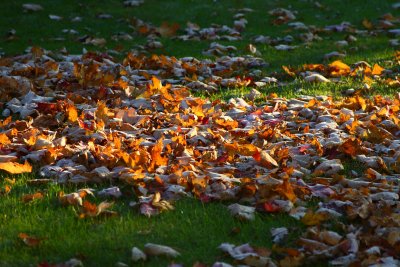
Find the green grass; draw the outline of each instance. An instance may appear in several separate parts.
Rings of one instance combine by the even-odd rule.
[[[232,1],[228,0],[218,1],[217,5],[212,0],[198,1],[166,1],[146,0],[144,4],[138,7],[124,7],[120,0],[79,1],[75,0],[71,1],[63,0],[56,1],[40,0],[34,2],[42,5],[44,10],[36,12],[23,13],[22,5],[26,1],[19,0],[2,2],[0,12],[0,31],[3,35],[0,45],[7,54],[18,54],[31,45],[41,46],[48,49],[60,49],[65,47],[72,53],[81,53],[84,47],[90,50],[98,50],[117,49],[125,53],[136,46],[145,44],[145,38],[130,28],[130,20],[135,16],[158,27],[163,21],[177,23],[182,27],[178,33],[182,33],[188,21],[194,22],[205,28],[213,23],[233,26],[233,15],[241,8],[248,7],[254,9],[254,12],[247,14],[246,18],[249,22],[243,34],[243,41],[229,42],[239,48],[239,54],[245,52],[245,46],[252,42],[253,37],[260,34],[275,37],[282,37],[291,33],[295,38],[299,32],[294,31],[285,25],[275,26],[271,24],[272,18],[267,11],[277,7],[283,7],[298,11],[297,20],[309,25],[315,25],[320,28],[346,21],[350,22],[358,28],[362,28],[361,24],[363,17],[375,21],[385,13],[391,10],[391,1],[366,1],[358,0],[345,4],[338,0],[324,1],[322,9],[315,6],[312,1]],[[290,65],[295,66],[307,63],[317,63],[322,62],[324,54],[339,49],[333,44],[337,40],[343,40],[346,34],[342,33],[327,34],[321,33],[322,41],[315,41],[306,48],[300,48],[293,51],[277,51],[273,48],[263,45],[258,45],[259,51],[270,65],[266,72],[279,70],[282,65]],[[394,49],[388,46],[388,36],[380,35],[376,37],[368,36],[360,39],[355,43],[346,48],[348,56],[345,61],[352,62],[360,60],[366,60],[370,62],[376,62],[392,54]],[[211,41],[194,41],[186,42],[163,38],[165,48],[153,52],[181,57],[186,56],[204,57],[201,53]],[[106,47],[101,48],[85,45],[75,39],[86,34],[107,39]],[[110,37],[118,32],[127,32],[135,38],[130,41],[112,41]],[[15,39],[10,41],[5,36],[10,29],[15,29],[17,33]],[[72,36],[61,32],[64,29],[74,29],[81,33],[77,36]],[[62,15],[63,21],[54,21],[49,19],[48,14]],[[112,15],[113,19],[100,19],[95,16],[101,13],[107,13]],[[71,17],[82,16],[82,22],[71,22]],[[54,41],[55,37],[64,37],[66,41]]]
[[[112,49],[121,52],[117,59],[122,59],[128,51],[146,43],[146,38],[130,27],[132,18],[138,18],[155,26],[159,26],[164,22],[177,23],[181,26],[177,33],[181,35],[188,21],[196,23],[203,27],[207,27],[214,23],[233,26],[233,17],[239,9],[247,7],[255,11],[246,15],[248,24],[243,33],[243,40],[231,42],[222,41],[219,43],[234,45],[238,48],[237,54],[247,54],[246,46],[258,35],[267,35],[273,37],[283,37],[289,34],[296,38],[294,44],[301,46],[293,51],[278,51],[267,45],[256,45],[262,57],[269,65],[261,70],[264,76],[275,76],[277,72],[282,72],[281,66],[299,66],[310,63],[329,63],[324,60],[324,54],[337,50],[347,54],[343,61],[350,64],[363,60],[371,64],[378,63],[387,68],[386,60],[392,59],[395,49],[389,45],[389,38],[385,33],[374,36],[357,36],[358,40],[344,48],[336,47],[335,42],[344,39],[348,33],[317,33],[323,39],[304,46],[296,36],[303,31],[295,31],[286,25],[274,26],[268,11],[278,7],[283,7],[298,12],[296,20],[321,29],[328,25],[341,24],[344,20],[349,22],[359,29],[363,29],[362,20],[367,18],[376,24],[380,16],[391,11],[391,1],[355,0],[347,3],[337,0],[322,1],[323,6],[319,7],[312,1],[260,1],[221,0],[216,4],[212,0],[196,1],[192,0],[166,1],[146,0],[144,4],[138,7],[124,7],[121,0],[77,1],[61,0],[57,1],[39,0],[34,2],[43,5],[43,11],[23,13],[22,5],[26,1],[18,0],[2,2],[0,10],[0,33],[4,34],[0,41],[0,47],[7,55],[20,54],[29,46],[40,46],[54,51],[65,47],[71,53],[82,53],[82,49],[106,51]],[[291,97],[304,94],[311,95],[327,95],[340,96],[340,90],[361,87],[362,83],[350,81],[331,85],[321,84],[313,85],[305,84],[300,81],[277,87],[273,85],[262,88],[262,92],[268,94],[272,92],[284,97]],[[179,57],[190,56],[204,58],[202,51],[206,49],[212,41],[192,41],[184,42],[176,39],[162,38],[163,48],[151,52]],[[107,39],[105,47],[99,47],[83,44],[76,39],[85,35]],[[398,90],[379,84],[375,84],[371,93],[389,95]],[[133,36],[133,41],[113,41],[110,37],[118,32],[126,32]],[[220,91],[210,98],[226,99],[236,94]],[[12,40],[6,39],[6,33],[11,29],[16,29],[16,37]],[[64,28],[78,30],[79,35],[69,35],[61,32]],[[62,15],[63,21],[54,21],[49,19],[48,14]],[[102,13],[112,14],[113,19],[100,19],[96,16]],[[83,17],[82,22],[72,22],[71,19],[77,16]],[[59,37],[64,37],[65,41],[55,41]]]
[[[165,266],[171,262],[184,263],[187,267],[197,261],[210,264],[218,260],[231,261],[222,254],[217,248],[221,243],[226,242],[237,244],[249,243],[254,246],[272,247],[270,232],[271,227],[289,227],[291,234],[289,241],[300,235],[303,229],[296,220],[286,215],[267,215],[257,214],[255,221],[251,222],[242,222],[233,218],[223,203],[203,204],[197,200],[187,199],[176,202],[176,210],[164,213],[159,216],[148,218],[138,214],[137,210],[129,207],[129,202],[133,198],[127,198],[117,202],[113,209],[119,213],[119,217],[109,218],[79,219],[76,215],[73,207],[65,207],[59,204],[57,194],[61,191],[70,192],[77,189],[73,187],[65,187],[56,185],[38,186],[30,186],[26,184],[27,179],[31,179],[33,175],[19,175],[9,195],[1,197],[0,206],[0,266],[26,266],[33,265],[43,262],[55,263],[65,261],[73,257],[80,258],[86,266],[113,266],[120,261],[130,264],[130,251],[133,246],[141,248],[148,242],[168,245],[178,250],[183,255],[173,260],[159,257],[151,258],[146,265],[140,263],[139,266]],[[38,247],[27,247],[17,236],[22,232],[45,239]],[[45,192],[45,198],[24,204],[20,198],[25,194],[39,191]],[[238,229],[234,234],[232,229]]]

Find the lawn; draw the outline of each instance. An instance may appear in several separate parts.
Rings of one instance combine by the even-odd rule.
[[[0,3],[0,98],[3,115],[0,124],[0,227],[0,266],[74,266],[68,260],[75,259],[87,266],[210,266],[217,262],[255,266],[368,266],[372,264],[399,264],[400,243],[399,204],[400,155],[399,64],[398,43],[399,11],[395,1],[297,1],[227,0],[125,1],[139,6],[128,6],[121,0],[79,1],[75,0],[35,1],[41,8],[24,7],[25,1],[16,0]],[[146,261],[133,262],[131,252],[134,246],[142,250],[147,242],[171,247],[181,254],[178,258],[149,255]],[[216,36],[226,35],[236,40],[214,40],[215,35],[186,34],[189,21],[211,32],[223,25],[229,26]],[[224,243],[239,245],[250,243],[249,251],[228,252],[218,247]],[[257,209],[249,214],[230,212],[228,206],[237,203]],[[122,193],[115,197],[100,197],[99,191],[116,186]],[[83,204],[64,196],[88,187],[93,195],[80,192]],[[272,231],[277,228],[287,229],[288,235],[275,242]],[[209,49],[213,42],[234,47],[231,51]],[[292,12],[276,15],[269,12],[282,7]],[[250,63],[233,63],[236,57],[245,56]],[[30,88],[38,95],[24,101]],[[325,56],[333,51],[340,56]],[[253,97],[255,87],[261,94]],[[23,102],[11,102],[14,96]],[[259,42],[262,35],[269,41]],[[162,199],[154,200],[159,192]],[[102,204],[111,206],[100,210]],[[182,84],[192,90],[182,89]]]

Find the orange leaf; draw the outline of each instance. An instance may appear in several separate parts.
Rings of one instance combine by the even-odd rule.
[[[67,108],[66,114],[67,114],[68,119],[70,122],[74,122],[76,121],[78,117],[78,113],[76,107],[73,105],[69,105]]]
[[[105,123],[109,122],[108,121],[108,107],[107,107],[105,102],[101,101],[99,101],[97,105],[97,109],[95,113],[96,119],[98,123],[101,121]]]
[[[288,178],[287,178],[285,179],[284,179],[282,184],[275,189],[275,191],[276,191],[287,198],[289,200],[293,202],[297,199],[296,195],[295,194],[292,186],[290,183]]]
[[[227,153],[236,154],[236,153],[238,154],[246,156],[252,156],[257,153],[259,149],[256,146],[252,144],[246,144],[242,145],[235,142],[236,143],[230,144],[224,144],[225,149],[229,152]]]
[[[105,201],[101,202],[98,206],[95,204],[88,201],[84,201],[82,207],[80,215],[79,213],[79,218],[91,217],[95,217],[101,214],[110,215],[116,215],[117,213],[112,211],[106,210],[114,204],[113,202],[109,202]]]
[[[11,186],[7,185],[5,185],[4,188],[0,189],[0,195],[7,195],[11,190]]]
[[[159,166],[163,166],[167,165],[168,161],[168,158],[161,156],[161,155],[163,148],[163,138],[160,138],[155,145],[151,148],[151,153],[150,151],[151,157],[151,165],[149,166],[149,170],[153,170],[157,167]]]
[[[372,75],[381,75],[382,71],[384,70],[386,70],[377,64],[374,64],[372,71]]]
[[[0,163],[0,169],[9,172],[7,173],[15,174],[28,173],[32,172],[32,167],[26,160],[24,164],[17,163],[15,162],[6,162]]]
[[[3,133],[1,133],[0,136],[0,145],[6,145],[11,143],[11,142],[7,135]]]
[[[320,105],[319,101],[314,98],[312,99],[306,104],[305,103],[305,108],[309,108]]]
[[[363,152],[361,148],[361,144],[362,144],[361,140],[354,138],[349,138],[339,147],[339,151],[340,151],[352,157],[354,157]]]
[[[39,192],[38,192],[31,194],[27,194],[22,197],[22,201],[25,203],[31,202],[32,201],[36,199],[42,199],[44,197],[43,193]]]
[[[223,127],[227,129],[234,129],[238,127],[238,122],[234,120],[226,120],[222,118],[218,118],[213,122],[219,126]]]
[[[88,201],[84,201],[82,205],[82,213],[80,214],[80,218],[84,218],[86,216],[93,217],[98,215],[98,210],[97,205]]]
[[[346,64],[339,60],[337,60],[329,64],[330,71],[332,76],[339,76],[348,75],[350,72],[350,67]]]

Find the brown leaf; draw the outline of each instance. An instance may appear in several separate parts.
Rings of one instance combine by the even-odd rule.
[[[157,32],[163,37],[171,37],[175,35],[176,35],[177,30],[180,28],[180,25],[176,23],[171,24],[167,22],[162,22],[161,26],[157,29]]]
[[[25,233],[19,233],[18,236],[26,245],[30,247],[34,247],[39,246],[44,239],[43,238],[39,238],[31,236]]]
[[[361,145],[362,145],[362,141],[356,138],[348,138],[344,143],[340,145],[339,150],[340,151],[352,157],[354,157],[358,155],[363,154],[364,152]]]
[[[261,151],[259,156],[258,158],[258,154],[255,158],[256,160],[259,159],[259,161],[258,161],[261,166],[271,169],[272,168],[279,167],[279,165],[274,158],[273,159],[267,151]]]
[[[275,189],[275,191],[284,196],[289,200],[292,202],[296,201],[297,198],[295,194],[292,186],[290,183],[288,178],[285,178],[282,184],[277,186]]]
[[[27,203],[37,199],[42,199],[44,197],[43,193],[39,192],[38,192],[31,194],[27,194],[22,197],[22,201],[25,203]]]
[[[326,214],[322,213],[315,213],[310,210],[309,210],[301,220],[305,225],[309,226],[320,225],[323,221],[327,220],[327,218]]]

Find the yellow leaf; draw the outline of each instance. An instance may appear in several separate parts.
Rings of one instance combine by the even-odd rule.
[[[155,145],[151,148],[151,153],[150,151],[151,157],[151,163],[149,167],[150,172],[151,171],[154,170],[159,166],[163,166],[167,165],[168,161],[168,158],[166,157],[161,156],[161,155],[163,148],[163,138],[160,138]]]
[[[108,108],[105,103],[106,102],[100,101],[99,100],[98,104],[97,109],[95,113],[96,119],[98,122],[101,121],[105,123],[109,122],[108,121]]]
[[[0,136],[0,145],[6,145],[11,143],[11,142],[7,135],[3,133],[1,133]]]
[[[382,71],[384,70],[386,70],[377,64],[374,64],[372,71],[372,75],[381,75]]]
[[[366,76],[365,76],[363,80],[363,82],[369,85],[371,85],[373,82],[374,81],[370,78]]]
[[[301,220],[305,225],[309,226],[313,226],[321,224],[321,223],[327,219],[327,215],[326,214],[318,213],[313,213],[312,211],[308,211],[305,215]]]
[[[369,30],[373,29],[373,25],[371,21],[365,18],[366,19],[363,19],[362,23],[365,28]]]
[[[346,64],[339,60],[337,60],[329,64],[330,71],[332,76],[339,76],[348,75],[350,72],[350,67]]]
[[[236,154],[236,153],[238,154],[246,156],[252,156],[260,150],[254,145],[252,144],[246,144],[242,145],[235,142],[236,143],[230,144],[224,144],[225,149],[229,152],[227,153]]]
[[[67,114],[68,119],[70,122],[74,122],[76,121],[78,117],[78,113],[76,107],[73,105],[69,105],[67,108],[66,114]]]
[[[26,160],[24,164],[22,164],[14,162],[6,162],[0,163],[0,169],[9,172],[7,173],[16,174],[25,173],[30,172],[28,173],[32,172],[32,167]]]
[[[286,66],[282,66],[282,69],[290,76],[294,77],[296,74],[292,71]]]
[[[296,201],[297,198],[295,194],[292,186],[288,178],[286,179],[284,179],[282,184],[278,186],[277,187],[275,190],[276,191],[280,194],[284,196],[289,200],[292,202]]]

